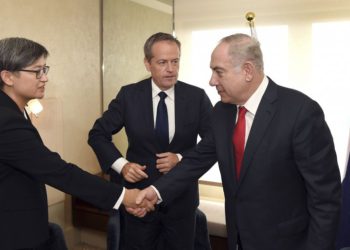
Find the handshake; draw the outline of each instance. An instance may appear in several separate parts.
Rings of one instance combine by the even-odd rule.
[[[148,187],[142,190],[136,189],[125,189],[125,193],[123,199],[123,203],[128,213],[133,214],[133,215],[139,217],[143,217],[149,212],[154,210],[155,206],[158,201],[158,197],[156,192],[152,187]]]

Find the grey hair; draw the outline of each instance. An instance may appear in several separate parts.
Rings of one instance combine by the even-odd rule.
[[[11,71],[15,72],[24,68],[32,64],[41,57],[43,56],[46,58],[49,54],[46,48],[42,45],[38,43],[25,38],[13,37],[2,39],[0,41],[0,72],[4,70]],[[4,83],[0,76],[0,87],[2,90]]]
[[[219,41],[222,43],[229,43],[229,55],[231,56],[232,60],[234,66],[241,66],[244,62],[249,61],[253,63],[257,70],[263,71],[264,69],[263,55],[261,50],[259,41],[254,38],[250,36],[245,34],[238,33],[225,37]]]

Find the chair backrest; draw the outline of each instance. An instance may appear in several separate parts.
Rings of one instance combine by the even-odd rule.
[[[49,240],[50,250],[68,250],[65,240],[63,231],[59,225],[54,223],[49,223]]]

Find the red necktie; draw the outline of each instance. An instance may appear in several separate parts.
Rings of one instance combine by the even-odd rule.
[[[239,179],[244,152],[245,140],[245,129],[246,125],[245,120],[245,115],[247,111],[242,105],[239,109],[238,119],[236,125],[234,129],[233,137],[233,141],[235,157],[236,175],[237,179]]]

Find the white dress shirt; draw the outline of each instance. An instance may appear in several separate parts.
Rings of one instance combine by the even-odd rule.
[[[174,100],[175,102],[174,86],[169,89],[164,91],[167,94],[167,98],[165,98],[165,102],[167,107],[168,116],[169,132],[169,143],[171,142],[174,136],[175,132],[175,105]],[[160,98],[158,95],[162,90],[160,90],[158,86],[154,83],[152,78],[152,96],[153,108],[154,128],[155,126],[156,120],[157,108]],[[120,174],[125,164],[129,161],[123,157],[119,157],[112,165],[111,168]],[[182,157],[179,153],[178,153],[177,155],[180,161]]]
[[[174,86],[164,91],[167,95],[166,99],[165,97],[165,101],[167,108],[168,117],[169,133],[169,143],[171,142],[174,136],[175,132],[175,97]],[[158,104],[160,100],[158,93],[162,91],[154,82],[152,78],[152,96],[154,125],[155,128],[156,121],[156,117]],[[120,174],[125,164],[129,161],[123,157],[119,157],[112,165],[111,168]],[[117,203],[119,207],[124,196],[125,190],[124,188],[123,191]],[[176,155],[181,162],[182,157],[181,153]],[[121,199],[120,204],[119,202]]]
[[[261,100],[265,92],[268,85],[268,80],[266,76],[265,75],[262,82],[253,94],[244,105],[241,105],[242,106],[244,106],[247,110],[246,114],[245,115],[246,124],[245,143],[246,144],[249,135],[253,122],[254,118]],[[237,105],[237,114],[238,114],[238,109],[240,105]],[[238,115],[236,117],[236,121],[237,123]]]
[[[246,123],[245,144],[246,144],[253,122],[254,118],[261,100],[265,92],[268,85],[268,79],[265,75],[263,79],[263,80],[259,86],[253,94],[244,105],[240,105],[243,106],[247,109],[246,115],[245,113]],[[158,197],[158,203],[162,203],[162,199],[160,194],[158,190],[152,185],[151,186],[156,193]],[[238,114],[238,108],[241,106],[237,105],[237,114]],[[237,123],[238,115],[236,117],[236,121]]]

